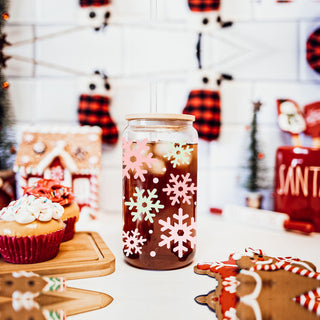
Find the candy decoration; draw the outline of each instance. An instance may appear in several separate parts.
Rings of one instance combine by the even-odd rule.
[[[309,291],[294,299],[295,301],[309,310],[311,310],[319,316],[320,316],[320,288],[317,288],[317,289]]]
[[[87,156],[86,155],[86,150],[85,152],[84,148],[78,146],[76,147],[72,150],[72,154],[77,160],[81,161],[85,160]]]
[[[197,12],[201,12],[216,11],[220,9],[220,0],[188,0],[188,5],[191,11]]]
[[[38,154],[41,154],[45,152],[46,148],[45,142],[44,144],[42,141],[38,141],[40,142],[35,143],[33,147],[33,151]]]
[[[43,288],[42,292],[61,292],[65,290],[66,288],[66,282],[65,278],[59,277],[43,277],[43,278],[47,283],[47,285]]]
[[[61,185],[58,180],[48,179],[40,179],[33,185],[28,187],[24,187],[24,195],[32,195],[45,197],[53,202],[58,203],[63,206],[71,203],[75,199],[71,191],[71,188]]]
[[[292,138],[292,142],[294,146],[301,146],[300,137],[299,139],[299,134],[305,130],[306,126],[304,118],[297,103],[290,99],[277,99],[278,122],[279,126],[282,131],[290,133]]]
[[[42,312],[45,317],[45,319],[50,320],[65,320],[67,319],[67,315],[65,311],[63,310],[50,310],[44,309]]]
[[[81,125],[99,126],[102,130],[102,134],[103,142],[110,144],[115,144],[118,139],[118,130],[115,123],[110,114],[110,108],[111,100],[109,96],[94,95],[82,94],[80,97],[78,112],[78,118]]]
[[[217,287],[206,295],[202,295],[195,298],[197,302],[203,305],[208,305],[209,308],[216,313],[217,319],[221,320],[242,319],[282,319],[285,310],[288,319],[317,319],[320,314],[320,274],[316,272],[316,267],[310,262],[290,257],[283,258],[267,256],[260,250],[256,250],[248,248],[239,252],[231,254],[228,261],[219,261],[211,263],[206,263],[198,264],[194,267],[194,271],[198,274],[207,275],[216,279],[218,283]],[[305,308],[296,308],[296,303],[301,305]],[[279,301],[281,301],[281,307],[279,307]]]
[[[194,128],[198,131],[199,138],[209,141],[216,140],[219,136],[220,132],[221,118],[220,94],[219,91],[215,91],[204,89],[197,90],[192,90],[189,95],[186,105],[183,111],[184,114],[190,114],[195,116]]]
[[[308,37],[306,45],[306,59],[309,65],[313,70],[319,74],[320,74],[320,28],[318,28]]]
[[[94,209],[94,211],[97,211],[99,206],[99,194],[98,189],[99,191],[99,184],[98,177],[97,175],[93,175],[90,177],[91,193],[89,199],[89,203],[90,207]]]

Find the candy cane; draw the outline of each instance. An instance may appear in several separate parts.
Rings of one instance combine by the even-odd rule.
[[[42,292],[51,292],[56,291],[61,292],[65,290],[66,288],[66,282],[65,278],[59,277],[43,277],[43,279],[47,282],[46,286],[42,289]]]
[[[315,313],[319,316],[320,314],[320,288],[317,288],[317,289],[307,292],[303,294],[298,297],[294,298],[294,301],[298,302],[298,303],[306,308],[310,311],[311,311]]]
[[[320,273],[315,272],[307,270],[308,269],[303,269],[299,267],[291,265],[292,264],[286,264],[282,269],[289,271],[293,273],[301,275],[306,277],[315,279],[320,280]]]
[[[272,271],[279,270],[281,267],[282,266],[276,263],[272,264],[260,264],[256,265],[249,269],[252,271],[260,271],[258,270],[265,271]]]
[[[99,192],[98,191],[98,179],[97,175],[92,175],[90,178],[90,185],[91,191],[90,189],[89,206],[95,211],[99,210],[98,209]]]

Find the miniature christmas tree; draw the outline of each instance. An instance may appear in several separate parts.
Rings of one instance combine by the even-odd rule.
[[[0,0],[0,29],[2,29],[2,28],[7,20],[8,20],[9,16],[8,12],[9,2],[8,0]],[[2,32],[1,33],[2,35]]]
[[[1,69],[6,67],[6,62],[10,57],[3,55],[3,48],[8,45],[10,45],[6,38],[6,34],[3,33],[3,28],[5,24],[9,17],[8,10],[9,4],[9,0],[0,0],[0,169],[1,171],[9,169],[12,169],[13,162],[14,146],[14,140],[13,119],[12,115],[10,111],[10,103],[8,93],[9,83],[6,81]]]
[[[10,111],[10,102],[8,96],[8,88],[9,84],[4,78],[2,74],[0,74],[0,85],[1,83],[0,90],[0,170],[11,169],[13,164],[13,155],[15,152],[14,144],[15,142],[13,126],[13,119],[12,115]]]
[[[13,163],[14,159],[15,147],[15,139],[13,125],[13,119],[12,115],[10,111],[10,102],[8,96],[8,89],[9,85],[0,72],[0,209],[10,203],[10,201],[14,200],[16,195],[15,190],[15,176],[12,170]]]
[[[249,137],[250,141],[248,151],[249,155],[245,169],[247,176],[243,185],[248,191],[251,196],[247,198],[247,205],[252,206],[257,208],[261,208],[262,195],[257,194],[261,189],[265,189],[268,187],[268,183],[266,175],[267,174],[267,170],[264,164],[264,153],[261,152],[258,139],[258,132],[257,115],[262,104],[258,101],[253,103],[253,114],[251,122],[249,129]]]

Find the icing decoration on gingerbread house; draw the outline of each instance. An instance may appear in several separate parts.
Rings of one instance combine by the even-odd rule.
[[[61,126],[53,127],[34,126],[24,128],[14,167],[16,173],[17,183],[17,193],[20,198],[23,194],[23,188],[31,186],[41,178],[59,180],[64,186],[72,188],[75,199],[83,213],[87,214],[91,217],[95,217],[98,207],[98,175],[100,171],[101,157],[101,128],[88,126],[66,127]]]

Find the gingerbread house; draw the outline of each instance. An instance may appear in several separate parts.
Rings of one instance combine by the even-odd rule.
[[[82,212],[88,213],[91,216],[95,216],[98,206],[98,175],[100,170],[101,158],[101,128],[88,126],[64,127],[34,127],[24,128],[14,167],[16,173],[17,183],[17,193],[18,197],[22,196],[24,187],[32,185],[40,178],[53,179],[59,180],[64,185],[72,188],[76,200],[80,207]]]

